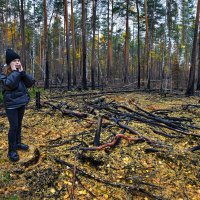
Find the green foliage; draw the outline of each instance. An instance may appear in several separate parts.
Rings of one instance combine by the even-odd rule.
[[[5,183],[10,181],[10,173],[8,172],[4,173],[0,172],[0,181],[1,183]]]
[[[13,196],[11,196],[6,199],[8,200],[18,200],[19,198],[15,195]]]
[[[54,3],[54,7],[55,11],[61,15],[62,15],[63,12],[64,14],[63,1],[64,0],[55,0]]]
[[[29,94],[31,99],[35,99],[36,93],[36,92],[40,92],[42,94],[46,91],[42,88],[34,88],[36,87],[32,88],[29,90]]]
[[[3,96],[1,91],[0,93],[0,103],[4,102],[3,101]]]

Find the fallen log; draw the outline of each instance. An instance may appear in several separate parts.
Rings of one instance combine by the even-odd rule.
[[[139,105],[134,104],[138,110],[142,111],[143,112],[149,116],[146,117],[150,117],[149,118],[164,124],[175,129],[179,130],[179,129],[184,131],[188,131],[186,130],[188,129],[182,126],[178,126],[177,124],[175,124],[173,120],[167,120],[158,116],[147,111],[138,106]]]

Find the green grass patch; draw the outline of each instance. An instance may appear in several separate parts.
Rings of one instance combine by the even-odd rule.
[[[29,89],[29,94],[31,99],[35,99],[36,93],[36,92],[40,92],[41,94],[45,93],[45,90],[42,88],[38,88],[32,87],[34,88]]]
[[[10,180],[10,173],[8,172],[4,173],[0,172],[0,182],[4,182],[3,183],[11,181]]]

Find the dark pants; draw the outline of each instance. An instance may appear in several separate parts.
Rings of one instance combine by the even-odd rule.
[[[24,114],[25,110],[25,106],[20,107],[15,109],[6,109],[6,113],[9,123],[10,127],[9,130],[8,135],[9,151],[15,151],[16,149],[16,144],[21,143],[21,129],[22,121]]]

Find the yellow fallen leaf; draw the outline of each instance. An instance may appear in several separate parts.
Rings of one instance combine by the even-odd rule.
[[[51,193],[53,193],[53,194],[57,191],[53,188],[50,189]]]
[[[64,184],[67,185],[72,185],[72,183],[68,181],[64,181]]]
[[[82,190],[77,193],[82,194],[84,195],[88,193],[87,192],[86,190]]]

